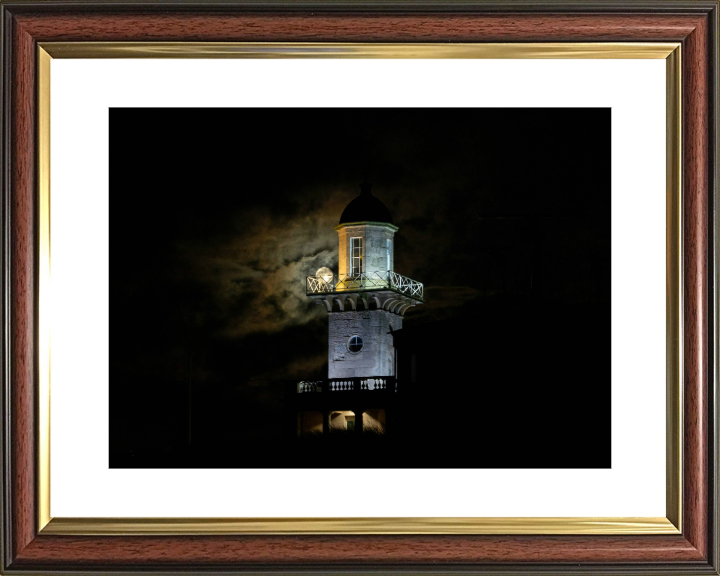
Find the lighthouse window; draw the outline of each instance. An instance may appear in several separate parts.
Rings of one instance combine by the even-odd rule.
[[[353,238],[350,238],[351,260],[351,275],[361,274],[363,270],[362,238],[363,237],[357,237]]]
[[[392,241],[393,240],[387,239],[387,271],[391,271],[391,263],[392,245]]]
[[[359,336],[352,336],[348,343],[348,348],[350,352],[359,352],[363,347],[363,339]]]

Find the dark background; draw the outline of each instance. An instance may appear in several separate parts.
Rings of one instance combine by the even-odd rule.
[[[307,465],[341,467],[610,467],[610,109],[110,109],[111,278],[110,467],[290,467]],[[365,176],[392,213],[396,226],[395,271],[425,284],[425,303],[406,312],[403,335],[423,361],[417,367],[424,379],[423,399],[404,427],[403,444],[378,449],[377,458],[321,460],[296,457],[296,445],[282,444],[284,382],[327,377],[327,313],[304,296],[304,279],[323,265],[337,271],[337,234],[333,228]]]

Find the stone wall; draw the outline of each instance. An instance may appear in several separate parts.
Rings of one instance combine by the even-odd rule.
[[[394,375],[394,349],[389,329],[398,330],[402,328],[402,317],[384,310],[333,312],[328,314],[329,326],[329,353],[328,378],[387,376]],[[348,342],[355,334],[363,339],[363,349],[355,354],[348,349]]]
[[[383,275],[388,271],[387,264],[387,240],[391,240],[390,261],[391,259],[389,271],[394,269],[394,237],[395,229],[389,225],[358,225],[354,226],[344,226],[338,229],[339,241],[339,264],[338,275],[350,274],[350,237],[363,237],[364,257],[364,272],[369,273],[377,272]]]

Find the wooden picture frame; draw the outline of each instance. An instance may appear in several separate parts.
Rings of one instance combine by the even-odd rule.
[[[718,573],[717,380],[718,373],[717,330],[717,149],[718,1],[614,2],[379,3],[205,2],[84,2],[80,0],[35,2],[12,1],[2,2],[2,219],[3,322],[2,469],[3,478],[2,573],[121,572],[437,572],[518,573],[541,572],[590,573]],[[679,530],[584,530],[582,525],[549,526],[529,534],[498,522],[490,531],[456,525],[418,531],[401,524],[384,531],[305,528],[288,523],[288,529],[238,530],[219,521],[202,529],[159,522],[135,523],[52,523],[47,515],[48,480],[43,467],[48,448],[43,418],[42,337],[38,314],[44,228],[41,190],[47,175],[47,126],[42,122],[43,92],[39,89],[48,45],[77,55],[88,48],[86,42],[101,43],[121,56],[124,43],[353,43],[357,45],[412,43],[584,43],[678,43],[682,61],[669,60],[668,67],[680,65],[679,122],[683,129],[675,155],[682,158],[681,171],[669,166],[668,180],[677,179],[681,200],[680,261],[682,341],[678,343],[681,365],[670,358],[667,371],[680,370],[682,397],[677,406],[683,432],[667,460],[680,471],[675,491],[669,474],[669,511],[675,497],[682,517],[667,517]]]

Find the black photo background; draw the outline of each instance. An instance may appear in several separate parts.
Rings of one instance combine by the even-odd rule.
[[[110,118],[111,293],[110,342],[110,467],[117,467],[548,467],[610,467],[610,109],[111,109]],[[333,228],[366,177],[396,223],[395,271],[424,283],[426,303],[407,311],[403,335],[416,352],[424,387],[400,435],[338,458],[342,445],[315,456],[286,436],[285,383],[295,380],[327,377],[327,313],[304,296],[304,278],[325,265],[337,271],[337,234]]]

